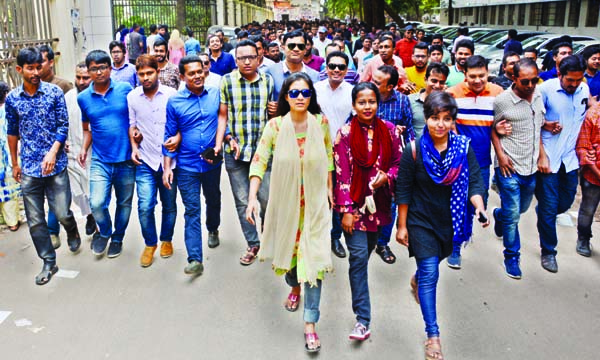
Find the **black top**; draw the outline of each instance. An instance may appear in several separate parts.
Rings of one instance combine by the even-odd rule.
[[[397,178],[395,192],[397,204],[408,204],[407,227],[409,239],[409,255],[419,259],[436,256],[442,259],[452,254],[453,240],[453,230],[450,206],[450,201],[452,186],[438,185],[431,179],[424,166],[418,142],[407,145],[403,153]],[[468,150],[469,180],[468,199],[475,195],[483,196],[484,188],[479,166],[475,155],[470,145]],[[413,159],[411,146],[416,143],[416,164]],[[442,158],[446,157],[447,150],[441,153]]]

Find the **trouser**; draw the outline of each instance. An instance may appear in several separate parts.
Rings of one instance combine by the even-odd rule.
[[[439,257],[435,256],[421,259],[416,259],[417,267],[416,277],[418,285],[418,293],[422,315],[425,323],[425,330],[428,338],[433,337],[439,337],[439,328],[437,323],[436,300],[437,285],[439,277]]]
[[[5,224],[10,227],[17,225],[19,220],[19,208],[17,200],[10,200],[5,202],[0,202],[0,208]]]
[[[220,223],[221,198],[220,183],[221,166],[203,173],[189,171],[179,168],[176,169],[178,185],[181,196],[185,209],[184,215],[185,223],[184,235],[186,248],[188,253],[188,263],[193,260],[203,262],[202,243],[200,190],[202,190],[206,203],[206,224],[209,232],[216,231]]]
[[[248,247],[260,246],[257,229],[246,220],[246,209],[248,205],[248,201],[250,182],[249,178],[250,162],[236,160],[232,154],[225,152],[224,156],[225,166],[231,186],[237,213],[244,237],[247,243]],[[264,215],[266,210],[269,192],[270,169],[268,169],[264,174],[258,194],[258,198],[261,208],[260,218],[264,220]]]
[[[319,309],[321,296],[322,281],[318,279],[316,286],[312,286],[307,282],[304,283],[304,312],[303,317],[305,322],[310,323],[317,323],[320,317],[320,313]],[[297,277],[297,268],[295,267],[285,274],[285,280],[288,285],[292,287],[296,287],[300,286]]]
[[[63,171],[55,175],[47,177],[34,177],[23,175],[21,185],[27,219],[29,227],[29,231],[38,255],[46,264],[52,265],[56,265],[56,253],[51,242],[45,217],[45,197],[47,197],[50,209],[56,214],[58,219],[67,232],[69,238],[78,236],[77,224],[73,215],[70,210],[71,196],[67,171]]]
[[[346,243],[349,253],[349,275],[352,298],[352,305],[353,311],[356,315],[356,320],[368,328],[371,318],[371,308],[368,281],[368,263],[370,255],[377,243],[378,236],[378,232],[370,232],[354,230],[352,234],[345,234],[346,238]]]
[[[592,232],[591,228],[596,210],[600,201],[600,186],[591,183],[581,176],[581,181],[582,201],[580,205],[577,224],[578,238],[582,240],[589,240],[592,236]]]
[[[392,220],[390,224],[381,227],[381,230],[379,234],[378,241],[378,246],[387,246],[390,241],[392,232],[396,223],[397,206],[394,201],[392,201],[391,208],[391,218]]]
[[[171,189],[167,189],[164,185],[162,180],[163,172],[161,167],[156,172],[144,162],[136,168],[136,185],[138,197],[138,215],[142,233],[146,246],[156,246],[158,240],[154,210],[157,203],[157,193],[159,194],[162,207],[162,216],[160,236],[160,241],[172,241],[177,215],[177,177],[174,173]]]
[[[556,230],[556,221],[557,215],[566,212],[571,206],[575,197],[578,183],[577,170],[567,172],[563,163],[557,173],[545,174],[538,172],[536,182],[536,187],[535,194],[538,201],[537,214],[538,215],[537,226],[540,239],[541,255],[556,255],[556,248],[558,241]]]

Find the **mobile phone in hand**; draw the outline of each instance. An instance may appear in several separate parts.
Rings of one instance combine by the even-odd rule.
[[[484,214],[486,213],[480,212],[478,217],[478,221],[483,224],[487,223],[488,221],[488,219],[486,215]]]

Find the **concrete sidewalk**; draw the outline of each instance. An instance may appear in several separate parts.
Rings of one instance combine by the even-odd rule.
[[[138,265],[143,245],[137,211],[133,210],[121,257],[96,259],[85,242],[79,255],[70,255],[63,232],[63,245],[58,251],[58,264],[61,269],[80,271],[74,279],[56,277],[46,286],[36,286],[33,279],[41,267],[25,225],[16,233],[3,232],[0,237],[0,310],[13,312],[0,324],[0,359],[46,359],[55,360],[108,359],[296,359],[311,358],[304,351],[302,311],[291,313],[284,310],[283,303],[289,290],[283,279],[274,275],[269,264],[258,262],[248,267],[239,266],[239,257],[245,247],[227,178],[223,172],[222,184],[223,202],[220,246],[214,250],[205,246],[205,274],[193,281],[182,272],[187,259],[183,241],[183,207],[181,203],[174,239],[175,255],[169,259],[156,258],[152,266],[145,269]],[[438,314],[445,359],[528,359],[595,359],[597,335],[600,330],[600,253],[595,252],[592,258],[581,257],[575,253],[576,228],[559,226],[559,273],[553,274],[541,269],[534,207],[525,214],[521,224],[523,280],[510,280],[504,273],[501,241],[494,237],[492,228],[475,230],[475,241],[463,251],[463,270],[451,270],[442,262],[438,298]],[[351,342],[347,337],[355,322],[351,306],[347,259],[334,258],[335,273],[327,275],[323,285],[320,321],[317,328],[323,348],[317,357],[321,359],[422,359],[425,335],[420,310],[409,292],[409,280],[415,269],[414,259],[409,259],[407,250],[393,241],[391,245],[399,260],[393,265],[384,264],[375,253],[369,267],[372,308],[372,338],[362,344]],[[490,198],[490,209],[500,203],[493,191]],[[17,327],[14,321],[28,319],[33,324]],[[85,224],[82,218],[79,223],[82,232]],[[593,231],[600,233],[597,222]]]

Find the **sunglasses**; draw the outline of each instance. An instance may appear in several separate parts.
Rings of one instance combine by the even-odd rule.
[[[292,51],[297,47],[299,50],[303,51],[306,49],[306,45],[301,43],[289,43],[288,45],[287,43],[287,48],[291,51]]]
[[[520,79],[519,81],[522,86],[526,86],[530,85],[530,83],[534,85],[538,83],[539,81],[539,77],[535,77],[530,80],[531,79]]]
[[[296,99],[301,94],[303,98],[310,98],[312,95],[312,91],[309,89],[297,90],[299,89],[296,89],[288,91],[288,96],[292,99]]]
[[[336,68],[342,71],[346,70],[347,66],[348,65],[342,64],[338,64],[330,63],[327,65],[330,70],[334,71]]]
[[[109,69],[109,66],[105,65],[99,65],[101,66],[94,67],[90,67],[88,70],[93,73],[99,72],[103,72]]]

